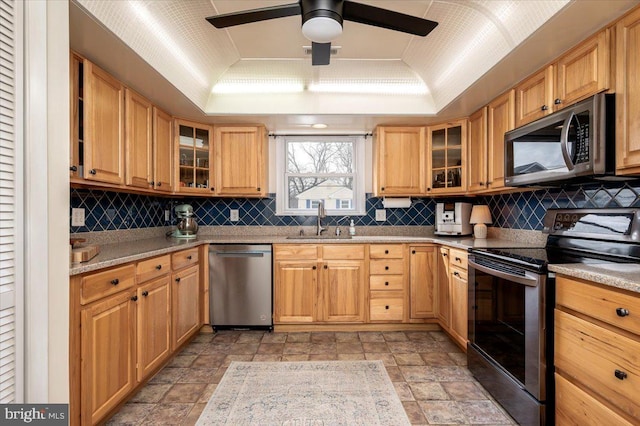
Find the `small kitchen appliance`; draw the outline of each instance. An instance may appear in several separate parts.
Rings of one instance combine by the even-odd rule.
[[[472,231],[472,227],[470,223],[470,219],[472,207],[470,203],[457,202],[453,203],[437,203],[436,208],[436,223],[435,234],[439,235],[460,236],[471,235]]]
[[[193,207],[188,204],[180,204],[175,207],[175,212],[178,218],[177,229],[169,233],[169,236],[176,238],[184,238],[188,239],[197,237],[198,226],[194,216]]]

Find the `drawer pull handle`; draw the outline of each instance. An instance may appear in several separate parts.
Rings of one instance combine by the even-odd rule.
[[[412,250],[412,254],[415,254],[417,252],[414,250]]]
[[[385,305],[385,309],[388,310],[389,309],[389,305]]]
[[[389,254],[389,250],[385,250],[385,254]]]
[[[147,297],[149,293],[148,291],[144,291],[143,293],[142,291],[142,295],[146,297]]]
[[[137,295],[132,297],[131,296],[131,300],[135,302],[136,301],[138,300],[138,296]]]
[[[176,279],[175,277],[175,282],[179,283],[181,280],[180,276],[179,278],[178,276]]]
[[[389,267],[387,266],[385,266],[385,270],[389,270]]]
[[[324,269],[328,269],[328,266],[326,265],[323,266]]]
[[[388,286],[389,284],[388,280],[386,283],[385,281],[385,286]]]
[[[444,257],[447,257],[449,255],[446,253],[442,253],[443,258]]]
[[[119,283],[119,279],[116,278],[116,279],[111,280],[110,283],[115,286],[116,285],[120,284]]]
[[[623,380],[627,378],[627,373],[616,369],[614,374],[616,375],[614,376],[620,380]]]
[[[620,317],[624,317],[629,315],[630,314],[629,310],[628,310],[624,308],[617,308],[616,310],[616,314]]]
[[[455,275],[453,276],[458,276],[459,278],[460,274],[457,272],[452,273]]]
[[[154,186],[156,184],[154,183],[156,182],[153,181],[149,182],[150,187],[151,186]]]
[[[455,261],[460,262],[461,262],[461,258],[459,257],[455,257]]]
[[[157,270],[161,270],[162,269],[162,265],[160,265],[162,264],[158,265],[155,267]]]
[[[192,256],[190,255],[186,257],[188,259],[186,260],[191,260],[192,258]]]

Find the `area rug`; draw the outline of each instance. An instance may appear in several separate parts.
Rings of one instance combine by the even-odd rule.
[[[232,362],[198,420],[197,425],[276,425],[280,426],[387,425],[411,425],[382,361],[327,361],[323,362]]]

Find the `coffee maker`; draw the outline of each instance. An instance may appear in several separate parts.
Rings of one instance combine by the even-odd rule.
[[[197,237],[198,226],[194,216],[193,207],[188,204],[180,204],[175,207],[175,211],[178,218],[177,229],[169,233],[170,236],[176,238],[184,238],[188,239]]]
[[[472,203],[454,202],[449,203],[436,203],[436,216],[435,235],[464,236],[472,234],[472,225],[469,223],[472,209]]]

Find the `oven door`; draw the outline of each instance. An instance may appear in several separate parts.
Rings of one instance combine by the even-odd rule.
[[[532,272],[522,268],[472,254],[469,258],[469,335],[470,345],[479,353],[538,401],[544,401],[546,396],[546,382],[545,293],[546,275]]]

